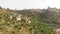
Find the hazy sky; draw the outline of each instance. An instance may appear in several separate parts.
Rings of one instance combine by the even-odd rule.
[[[60,8],[60,0],[0,0],[0,6],[1,6],[5,8],[16,9],[14,8],[19,9],[23,9],[28,8],[26,9],[33,8],[47,8],[48,6],[53,7],[55,7]]]

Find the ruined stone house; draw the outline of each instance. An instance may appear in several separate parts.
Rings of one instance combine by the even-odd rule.
[[[10,16],[7,18],[11,19],[14,17]]]
[[[22,18],[23,21],[27,23],[31,23],[31,22],[30,18],[26,17]]]
[[[16,17],[17,21],[22,19],[21,18],[22,15],[18,14],[20,15],[16,15]]]

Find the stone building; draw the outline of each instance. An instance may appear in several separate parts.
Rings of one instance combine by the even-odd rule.
[[[22,15],[18,14],[20,15],[16,15],[16,17],[17,21],[22,19],[21,18]]]
[[[31,23],[31,22],[30,18],[26,17],[22,18],[23,21],[27,23]]]

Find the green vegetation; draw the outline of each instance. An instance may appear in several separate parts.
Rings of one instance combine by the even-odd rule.
[[[42,18],[41,18],[41,15],[42,13],[39,12],[36,12],[36,11],[34,12],[34,11],[33,12],[29,10],[20,10],[19,12],[17,11],[17,12],[14,12],[16,10],[4,9],[4,8],[0,8],[0,32],[1,34],[55,34],[55,31],[52,29],[52,27],[49,26],[49,25],[47,25],[47,22],[43,20],[41,20]],[[23,17],[27,17],[30,18],[31,21],[31,23],[27,23],[25,21],[22,20],[22,21],[21,20],[18,21],[16,18],[16,15],[22,15],[22,19]],[[11,17],[11,16],[13,16]],[[13,17],[13,18],[12,18]]]

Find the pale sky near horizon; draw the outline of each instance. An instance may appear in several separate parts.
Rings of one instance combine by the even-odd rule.
[[[14,8],[19,9],[25,9],[25,8],[29,9],[30,7],[30,9],[35,8],[33,9],[39,8],[44,9],[42,8],[47,8],[48,6],[53,7],[60,8],[60,0],[0,0],[0,6],[5,8],[16,9]]]

